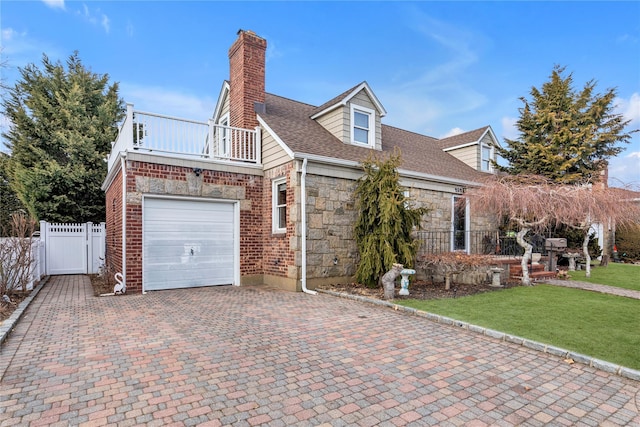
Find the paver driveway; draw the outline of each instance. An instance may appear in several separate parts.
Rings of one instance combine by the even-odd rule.
[[[106,425],[167,425],[312,425],[469,425],[640,425],[638,406],[640,383],[578,364],[568,365],[559,358],[379,306],[323,295],[314,296],[248,287],[218,287],[169,291],[119,297],[92,298],[88,278],[81,276],[53,277],[31,305],[22,321],[2,347],[3,377],[0,386],[0,420],[2,425]]]

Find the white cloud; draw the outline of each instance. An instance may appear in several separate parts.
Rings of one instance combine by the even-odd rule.
[[[201,97],[178,90],[140,85],[136,84],[120,83],[120,94],[126,102],[133,103],[135,110],[150,112],[181,118],[204,122],[212,116],[216,100],[211,97]]]
[[[65,4],[64,0],[41,0],[44,4],[51,8],[57,9],[56,8],[65,10]]]
[[[640,151],[638,152],[634,152],[624,157],[618,156],[610,159],[609,164],[609,184],[612,186],[624,186],[628,185],[633,186],[640,186]]]
[[[438,61],[434,59],[425,60],[417,74],[417,78],[408,79],[404,76],[398,76],[397,80],[402,82],[393,81],[391,86],[376,86],[376,92],[383,101],[389,114],[386,119],[389,124],[421,133],[432,134],[442,134],[448,129],[465,125],[458,121],[461,115],[474,111],[487,104],[488,100],[487,96],[473,87],[466,81],[471,72],[469,68],[478,62],[478,46],[484,43],[484,37],[480,34],[472,33],[465,28],[432,18],[416,8],[412,8],[409,14],[413,29],[433,51],[442,52],[442,59]],[[403,72],[402,66],[398,72]]]
[[[616,113],[623,115],[626,120],[630,120],[632,125],[636,125],[640,124],[640,93],[634,92],[629,99],[619,98],[621,97],[616,98],[614,102],[616,107],[615,108]]]
[[[101,24],[107,33],[109,33],[110,27],[110,22],[109,18],[105,15],[103,13]]]
[[[455,127],[448,131],[447,133],[442,136],[441,137],[441,138],[445,138],[461,134],[465,132],[464,130],[458,127]]]
[[[130,20],[129,22],[128,20],[126,27],[126,33],[128,37],[133,37],[134,33],[134,27]]]
[[[99,8],[92,10],[84,2],[82,5],[82,10],[76,10],[75,14],[91,24],[95,26],[100,26],[104,29],[107,34],[110,30],[110,21],[109,17],[105,14],[101,12]]]
[[[502,130],[502,137],[513,140],[517,139],[519,135],[519,132],[516,125],[518,118],[508,117],[504,116],[501,120]]]

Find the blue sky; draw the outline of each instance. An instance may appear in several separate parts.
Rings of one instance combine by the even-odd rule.
[[[523,96],[529,98],[530,89],[547,81],[554,64],[564,65],[573,75],[576,89],[581,89],[586,81],[596,79],[598,92],[617,87],[617,111],[632,121],[628,130],[640,128],[640,2],[267,2],[77,1],[49,0],[45,1],[1,1],[2,58],[10,67],[1,71],[5,83],[12,84],[19,76],[16,68],[31,63],[40,64],[43,52],[55,60],[64,60],[76,49],[86,66],[120,84],[120,95],[137,109],[205,121],[211,115],[223,81],[229,77],[227,52],[239,29],[253,30],[268,41],[266,91],[317,106],[366,79],[387,110],[383,123],[436,137],[440,137],[491,125],[499,139],[516,137],[515,123]],[[610,162],[611,185],[621,182],[640,185],[640,133],[636,133],[624,152]]]

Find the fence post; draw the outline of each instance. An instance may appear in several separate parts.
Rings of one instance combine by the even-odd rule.
[[[40,222],[40,239],[44,246],[44,253],[41,261],[42,265],[42,269],[45,275],[49,274],[48,267],[48,262],[47,239],[47,222],[42,220]]]
[[[86,252],[85,274],[93,274],[93,224],[94,223],[90,222],[85,223]]]
[[[98,263],[98,270],[94,272],[99,274],[99,270],[102,263],[104,263],[106,268],[106,223],[101,221],[100,226],[100,248],[99,258],[103,261]]]

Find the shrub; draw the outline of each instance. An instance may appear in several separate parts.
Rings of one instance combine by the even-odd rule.
[[[482,265],[488,265],[491,257],[486,255],[480,255],[468,254],[461,252],[446,252],[444,253],[424,255],[417,263],[418,268],[429,270],[434,270],[437,274],[445,277],[445,289],[450,289],[451,279],[455,275]]]
[[[32,236],[35,229],[35,221],[22,212],[15,213],[11,216],[10,229],[7,233],[2,233],[10,237],[0,238],[0,296],[19,290],[26,291],[27,286],[30,281],[33,267],[32,260]]]
[[[628,227],[616,230],[615,241],[619,256],[625,261],[635,262],[640,260],[640,226],[635,227]]]

